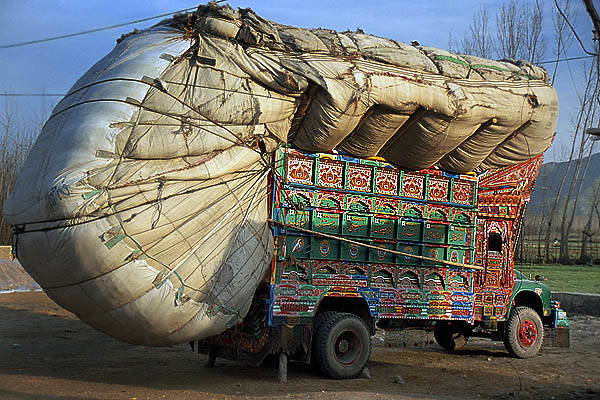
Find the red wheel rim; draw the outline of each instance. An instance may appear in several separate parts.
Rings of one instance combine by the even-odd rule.
[[[347,330],[339,334],[335,340],[334,349],[335,358],[336,358],[338,362],[344,365],[351,365],[358,359],[362,352],[360,335],[353,330]]]
[[[525,347],[530,347],[534,345],[537,339],[538,334],[536,326],[534,322],[530,320],[525,320],[520,323],[518,335],[520,344]]]

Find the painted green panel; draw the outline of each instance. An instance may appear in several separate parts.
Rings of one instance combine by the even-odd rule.
[[[308,236],[291,235],[287,235],[285,240],[286,246],[285,256],[292,256],[296,258],[310,258],[311,250],[311,238]],[[283,251],[278,256],[283,257],[284,256]]]
[[[343,218],[343,227],[342,232],[344,235],[364,237],[369,237],[369,228],[371,216],[366,214],[350,213],[346,213]]]
[[[312,205],[315,201],[307,196],[314,195],[309,192],[303,192],[301,193],[293,193],[288,196],[284,194],[282,198],[284,204],[288,204],[288,203],[292,206],[296,208],[302,209]]]
[[[320,202],[318,206],[320,207],[334,209],[338,209],[340,208],[338,203],[333,200],[329,198],[325,198]]]
[[[414,218],[422,218],[423,216],[421,212],[415,208],[413,207],[409,207],[411,208],[407,208],[404,212],[404,216]]]
[[[469,264],[473,261],[472,255],[473,251],[472,249],[457,247],[450,247],[447,252],[447,260],[449,261]]]
[[[452,224],[449,228],[448,233],[448,243],[453,245],[466,246],[471,246],[473,241],[473,228],[466,226]]]
[[[425,246],[423,250],[423,256],[431,258],[438,260],[446,260],[446,248],[442,247]],[[423,261],[424,264],[435,264],[437,265],[438,263],[431,261]]]
[[[453,211],[454,216],[453,220],[456,224],[457,223],[468,225],[472,225],[473,223],[467,214],[463,212],[461,212],[462,210],[458,208],[454,208]]]
[[[389,218],[373,217],[371,228],[371,236],[378,238],[391,239],[395,239],[396,227],[396,220]]]
[[[341,260],[348,261],[368,261],[369,248],[362,246],[346,242],[341,242]]]
[[[394,253],[387,252],[381,250],[369,249],[369,261],[374,262],[378,262],[390,264],[393,264],[395,260],[395,256]],[[380,247],[392,250],[395,250],[396,245],[395,242],[373,242],[374,246]]]
[[[399,220],[397,228],[397,237],[399,240],[422,241],[422,227],[423,223],[419,221],[411,221]]]
[[[340,221],[342,214],[338,213],[314,210],[312,224],[313,230],[320,232],[331,234],[339,234],[341,228]]]
[[[429,243],[446,243],[447,236],[446,233],[447,225],[441,224],[426,222],[423,231],[423,241]]]
[[[339,259],[340,255],[340,241],[325,238],[313,237],[312,240],[312,245],[310,254],[311,258],[316,259],[322,259],[335,260]]]
[[[309,229],[311,228],[310,221],[311,213],[312,212],[308,211],[289,209],[286,213],[285,220],[286,224],[302,228]]]
[[[421,250],[422,252],[422,245],[401,243],[397,243],[396,247],[397,251],[414,255],[422,255]],[[422,260],[413,257],[400,255],[396,255],[396,263],[402,265],[420,265]]]
[[[372,211],[372,205],[373,199],[368,197],[359,195],[347,195],[345,202],[344,208],[349,211],[353,211],[358,212],[367,213]]]

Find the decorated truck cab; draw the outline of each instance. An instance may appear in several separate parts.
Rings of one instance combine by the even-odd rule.
[[[256,293],[253,305],[244,323],[216,336],[198,342],[198,350],[209,355],[212,364],[217,356],[259,363],[270,353],[280,354],[283,371],[288,356],[314,363],[324,375],[334,378],[354,378],[365,368],[371,350],[370,337],[378,327],[382,329],[433,328],[436,341],[444,348],[452,351],[461,348],[471,336],[482,336],[504,341],[509,354],[521,358],[532,357],[539,351],[544,336],[568,338],[566,316],[557,303],[551,302],[549,288],[537,282],[527,281],[514,268],[514,252],[525,207],[529,200],[542,159],[538,156],[524,163],[478,174],[450,174],[437,169],[414,171],[401,170],[379,158],[362,159],[336,154],[305,153],[284,146],[274,154],[270,206],[275,249],[270,272]]]

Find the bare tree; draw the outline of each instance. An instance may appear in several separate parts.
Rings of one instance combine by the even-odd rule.
[[[573,38],[570,29],[568,29],[567,20],[576,20],[576,11],[571,6],[570,0],[565,0],[562,5],[558,5],[562,10],[564,17],[559,13],[557,8],[553,8],[552,19],[554,29],[555,41],[553,52],[556,58],[555,59],[551,82],[554,84],[558,69],[558,65],[559,61],[564,54],[566,54],[572,43]]]
[[[550,262],[550,238],[556,213],[560,202],[562,190],[571,168],[575,149],[576,141],[574,136],[571,146],[571,150],[568,159],[565,171],[561,179],[551,206],[547,215],[547,218],[544,224],[545,237],[544,238],[544,257],[543,259],[544,263]]]
[[[10,101],[6,96],[4,106],[0,116],[0,211],[1,211],[8,196],[12,190],[18,173],[28,155],[37,134],[37,129],[33,126],[22,123],[17,117],[18,113],[15,103]],[[4,221],[4,216],[0,212],[0,244],[10,244],[11,238],[10,228]]]
[[[537,252],[537,262],[541,262],[544,258],[542,255],[542,239],[544,236],[544,229],[546,222],[546,220],[550,206],[549,198],[548,193],[549,186],[548,177],[544,170],[538,178],[538,184],[537,190],[541,190],[542,194],[541,209],[539,213],[535,217],[535,224],[537,228],[535,231],[536,232]]]
[[[534,63],[539,63],[545,55],[546,43],[543,33],[543,4],[536,0],[535,2],[522,2],[519,0],[510,0],[502,4],[496,16],[496,52],[499,57],[510,59],[522,59],[530,61]]]
[[[520,11],[519,2],[516,0],[509,0],[507,3],[503,3],[496,17],[496,24],[497,28],[496,33],[496,52],[500,57],[510,59],[518,59],[522,51],[524,35],[524,18]]]
[[[578,156],[575,163],[574,173],[571,179],[568,192],[564,201],[561,222],[561,231],[560,258],[561,262],[570,262],[568,241],[582,186],[590,161],[593,148],[593,144],[589,144],[590,140],[584,132],[588,128],[597,124],[598,114],[598,96],[600,93],[600,88],[597,73],[596,62],[594,60],[589,67],[587,75],[587,82],[578,113],[577,123],[575,127],[575,133],[573,141],[573,148],[578,135],[580,136],[579,145]],[[582,166],[585,153],[588,154],[586,164]],[[570,213],[568,207],[572,207]]]
[[[471,24],[469,28],[470,35],[465,35],[462,40],[461,45],[462,52],[484,58],[489,58],[493,57],[494,46],[490,28],[490,21],[489,12],[486,6],[483,4],[473,16]]]
[[[459,51],[455,46],[455,42],[452,29],[450,29],[448,37],[448,42],[447,47],[448,51],[455,53],[455,52]]]
[[[522,8],[524,17],[527,22],[524,29],[525,33],[525,41],[523,51],[521,58],[528,60],[536,64],[540,63],[543,59],[545,54],[547,45],[546,40],[542,32],[544,23],[543,17],[544,13],[544,2],[540,3],[539,0],[535,0],[535,6],[524,4]]]
[[[558,186],[556,193],[547,210],[543,224],[544,244],[544,255],[543,259],[544,263],[550,262],[550,250],[551,246],[550,239],[554,227],[554,223],[557,219],[556,216],[559,206],[564,185],[573,165],[573,158],[575,153],[578,135],[574,134],[572,139],[569,153],[567,159],[567,166]],[[567,19],[573,19],[575,14],[571,7],[569,0],[566,0],[562,6],[558,5],[558,0],[557,5],[553,12],[553,21],[556,45],[555,52],[556,60],[552,78],[552,84],[556,77],[558,62],[562,55],[566,53],[572,41],[572,35],[567,25]],[[583,114],[579,113],[575,128],[576,133],[581,122],[581,118]],[[559,12],[558,7],[561,7],[562,14]],[[580,102],[583,101],[580,97]]]
[[[482,5],[474,14],[468,29],[463,36],[462,40],[455,42],[450,34],[449,45],[450,50],[455,49],[460,52],[486,58],[522,59],[535,63],[541,61],[545,53],[546,43],[543,33],[543,17],[544,5],[537,0],[509,0],[502,3],[495,15],[491,15],[489,7]],[[495,20],[495,26],[491,22]]]
[[[579,259],[579,263],[593,263],[593,257],[590,251],[590,254],[588,254],[587,249],[588,243],[591,251],[592,245],[592,239],[594,236],[594,230],[592,229],[594,213],[598,213],[598,208],[600,201],[600,176],[596,181],[590,205],[588,217],[585,225],[582,231],[582,240]]]

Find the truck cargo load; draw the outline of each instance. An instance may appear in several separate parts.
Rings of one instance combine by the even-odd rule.
[[[521,163],[542,154],[552,141],[558,111],[557,98],[544,69],[519,60],[492,61],[423,46],[414,46],[361,33],[288,27],[262,18],[250,10],[211,4],[199,6],[196,12],[177,15],[143,31],[121,36],[114,50],[86,72],[56,106],[39,137],[3,210],[13,230],[13,250],[23,266],[55,302],[98,330],[130,343],[158,346],[203,339],[222,332],[244,320],[258,284],[269,271],[274,255],[274,236],[268,221],[269,178],[277,168],[274,152],[283,145],[310,152],[333,152],[359,157],[375,157],[407,171],[430,168],[452,174],[478,173]],[[352,250],[339,245],[337,257],[352,257]],[[386,244],[385,221],[370,221],[381,226],[381,242]],[[449,243],[446,237],[442,246],[469,247],[472,243]],[[381,255],[374,250],[361,255],[368,259]],[[395,231],[393,240],[410,241]],[[474,221],[456,226],[472,230]],[[468,264],[474,261],[463,253],[458,256]],[[426,226],[433,238],[439,233]],[[328,217],[316,214],[312,221]],[[473,202],[457,208],[475,207]]]

